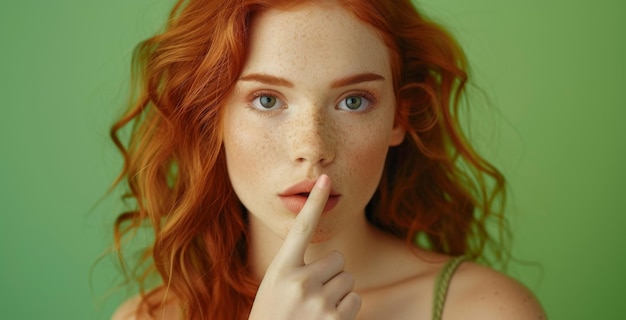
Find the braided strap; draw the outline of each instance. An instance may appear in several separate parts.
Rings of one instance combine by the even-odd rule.
[[[465,256],[460,256],[450,260],[442,269],[442,270],[437,277],[435,288],[434,297],[433,313],[432,318],[434,320],[439,320],[442,318],[443,310],[451,278],[454,273],[460,264],[467,259]]]

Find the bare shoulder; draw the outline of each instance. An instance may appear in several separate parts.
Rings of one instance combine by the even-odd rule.
[[[458,268],[451,281],[444,311],[444,318],[451,319],[546,319],[545,313],[541,305],[530,290],[517,281],[499,272],[472,262],[465,262]]]
[[[146,320],[169,319],[176,319],[180,317],[180,312],[176,301],[171,297],[164,299],[165,297],[163,293],[158,290],[156,293],[150,296],[151,303],[157,305],[161,304],[162,305],[155,310],[154,316],[150,315],[147,305],[143,303],[142,297],[138,295],[125,301],[114,313],[111,318],[111,320]]]
[[[130,299],[129,299],[122,304],[118,308],[114,313],[111,318],[111,320],[133,320],[137,319],[137,311],[141,303],[141,296],[136,296]]]

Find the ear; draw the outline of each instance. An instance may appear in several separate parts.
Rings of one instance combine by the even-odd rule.
[[[406,129],[402,126],[398,120],[397,115],[396,115],[393,126],[390,138],[390,142],[389,145],[392,146],[396,146],[402,143],[404,139],[406,133]]]
[[[396,101],[396,108],[395,114],[393,120],[393,127],[391,130],[391,135],[389,138],[389,146],[394,147],[400,144],[404,141],[404,137],[406,134],[406,127],[401,122],[407,122],[401,120],[402,115],[402,111],[409,107],[407,104],[409,102],[405,99],[403,99],[400,96]]]

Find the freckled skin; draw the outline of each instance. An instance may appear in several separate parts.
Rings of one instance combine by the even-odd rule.
[[[301,180],[314,180],[324,173],[330,177],[332,186],[342,197],[336,207],[322,215],[304,257],[307,268],[333,250],[340,251],[345,258],[345,268],[355,279],[354,289],[363,301],[357,319],[430,319],[435,279],[449,257],[415,248],[408,250],[404,241],[368,225],[363,210],[378,185],[388,149],[404,139],[404,130],[394,125],[395,102],[387,49],[372,28],[358,21],[339,7],[322,1],[312,1],[289,11],[270,10],[255,18],[252,25],[248,59],[240,77],[252,74],[264,74],[285,79],[293,86],[284,86],[254,81],[239,81],[225,104],[223,123],[224,145],[229,177],[235,192],[249,212],[248,259],[251,273],[259,280],[265,280],[266,271],[283,244],[283,240],[296,215],[284,207],[277,195]],[[452,281],[444,312],[444,319],[544,319],[545,314],[530,292],[516,282],[497,272],[467,261],[460,266]],[[373,108],[355,113],[337,108],[347,98],[365,91],[373,97]],[[335,80],[366,72],[382,76],[385,81],[374,81],[333,88]],[[255,109],[259,95],[276,97],[280,107],[271,111]],[[135,299],[121,308],[117,315],[133,315],[141,300]],[[165,318],[175,318],[179,308],[175,300],[158,314],[173,314]],[[150,298],[158,305],[170,291],[165,288]],[[291,293],[280,291],[281,298]]]
[[[280,238],[284,237],[295,215],[283,206],[277,195],[292,185],[303,180],[313,180],[323,173],[330,175],[333,188],[343,196],[337,206],[321,218],[313,242],[328,240],[340,232],[348,232],[356,220],[364,220],[364,209],[378,185],[388,149],[402,141],[404,131],[394,125],[395,102],[388,51],[383,42],[371,27],[362,23],[343,10],[334,7],[304,6],[291,11],[268,10],[257,17],[251,26],[250,53],[241,75],[266,74],[286,79],[294,85],[289,87],[252,81],[239,81],[233,94],[229,97],[224,115],[224,142],[229,176],[236,194],[250,213],[252,224],[259,224]],[[366,91],[376,97],[370,109],[356,112],[337,109],[338,104],[355,91]],[[251,94],[268,89],[284,106],[271,112],[251,108]],[[336,88],[332,88],[333,81],[366,72],[381,75],[385,80],[365,82]]]

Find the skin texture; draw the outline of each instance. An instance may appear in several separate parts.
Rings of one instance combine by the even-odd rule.
[[[248,211],[251,233],[251,260],[256,276],[264,279],[253,310],[253,318],[288,319],[299,313],[315,317],[336,312],[343,318],[354,318],[361,300],[352,294],[344,298],[351,290],[354,282],[351,273],[343,272],[344,257],[329,247],[341,248],[340,243],[356,243],[367,238],[364,209],[379,183],[388,147],[401,143],[405,131],[394,125],[395,101],[387,50],[373,30],[359,22],[342,10],[321,10],[307,6],[295,11],[285,12],[269,10],[258,17],[251,28],[250,54],[224,115],[224,144],[230,180],[236,193]],[[288,259],[279,253],[270,270],[265,274],[268,264],[293,224],[296,214],[284,206],[279,196],[291,186],[299,182],[316,180],[323,172],[333,180],[333,193],[340,195],[337,205],[318,219],[305,220],[307,231],[298,242],[308,244],[309,238],[320,247],[309,252],[306,261],[317,261],[307,266],[306,271],[295,268],[304,265],[304,250],[287,250]],[[317,285],[299,291],[298,281],[311,281]],[[296,308],[273,308],[287,301]],[[264,101],[272,101],[271,110],[264,110]],[[292,245],[286,240],[281,253]],[[316,206],[324,208],[327,197]],[[348,108],[348,102],[358,110]]]
[[[373,30],[361,24],[344,11],[325,11],[319,14],[309,8],[285,14],[279,11],[270,11],[260,15],[252,26],[250,55],[224,114],[224,143],[230,180],[237,195],[249,211],[253,230],[268,229],[275,237],[284,238],[295,214],[285,209],[277,195],[297,182],[314,180],[322,173],[328,174],[333,181],[333,189],[342,196],[337,206],[323,217],[313,238],[314,242],[325,241],[346,230],[357,220],[364,219],[363,210],[378,185],[388,147],[400,143],[403,137],[403,130],[394,127],[395,102],[387,51]],[[357,111],[341,110],[346,98],[365,95],[369,95],[370,107]],[[376,74],[384,79],[334,87],[336,82],[359,74]],[[278,98],[275,110],[259,110],[259,94]],[[290,84],[274,83],[258,75],[283,79]]]
[[[250,53],[237,83],[227,102],[223,116],[224,144],[229,176],[235,192],[249,213],[249,261],[253,273],[261,283],[249,319],[431,319],[435,277],[449,257],[406,246],[403,241],[380,231],[367,223],[364,210],[379,182],[388,149],[400,143],[405,131],[394,123],[395,101],[387,49],[374,30],[336,5],[316,3],[301,5],[286,11],[269,10],[256,17],[251,27]],[[452,280],[443,319],[544,319],[545,315],[537,301],[528,290],[515,281],[490,269],[468,262],[461,265]],[[286,209],[280,197],[290,186],[303,181],[317,183],[299,214]],[[131,300],[119,309],[113,319],[133,319],[138,300]],[[344,110],[355,96],[370,101],[369,107],[355,111]],[[177,316],[175,299],[164,307],[158,319],[170,319]],[[334,209],[321,213],[330,193],[341,195]],[[357,81],[342,81],[363,73],[370,75]],[[265,110],[263,105],[271,105],[273,109]],[[142,311],[139,318],[149,318]]]

